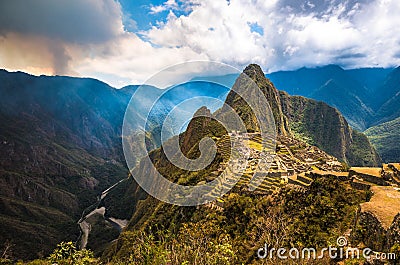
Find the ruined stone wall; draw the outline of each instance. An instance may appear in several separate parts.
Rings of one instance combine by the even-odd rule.
[[[364,244],[368,247],[376,251],[383,251],[385,243],[386,237],[386,231],[377,217],[373,213],[367,212],[361,212],[359,216],[358,225],[358,232]]]
[[[374,214],[370,212],[360,212],[358,218],[356,233],[358,238],[360,238],[365,245],[375,251],[389,251],[392,246],[396,243],[400,243],[400,213],[395,217],[393,222],[391,226],[387,230],[383,228],[382,224]]]
[[[349,177],[357,176],[357,177],[361,178],[365,181],[369,182],[382,186],[387,186],[389,185],[383,178],[361,173],[355,172],[351,170],[350,169]]]
[[[353,179],[351,182],[351,187],[355,189],[362,190],[370,190],[371,186],[370,184],[365,183],[357,181]]]
[[[388,248],[392,247],[395,243],[400,243],[400,213],[396,215],[392,224],[389,228],[387,232],[387,239],[386,246],[384,247]]]

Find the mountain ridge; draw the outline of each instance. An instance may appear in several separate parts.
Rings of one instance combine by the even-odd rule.
[[[22,73],[10,73],[2,70],[0,77],[2,95],[1,99],[0,118],[3,125],[0,134],[0,146],[1,150],[0,173],[2,177],[1,205],[2,229],[2,242],[15,237],[21,239],[16,250],[22,258],[32,258],[39,255],[41,250],[46,255],[60,240],[71,240],[79,236],[75,221],[79,216],[82,209],[92,204],[99,192],[126,176],[128,170],[124,161],[121,143],[121,128],[125,110],[132,94],[137,87],[127,87],[123,89],[115,89],[100,81],[85,78],[33,76]],[[320,121],[314,118],[302,120],[301,114],[290,112],[290,106],[294,106],[295,100],[289,98],[277,90],[271,82],[267,80],[260,68],[253,65],[247,70],[260,85],[264,94],[271,103],[274,116],[278,118],[276,123],[279,134],[290,136],[293,132],[317,135],[314,127],[294,130],[289,125],[290,121],[299,122]],[[130,179],[131,186],[127,185],[127,198],[121,199],[119,203],[125,203],[131,207],[129,211],[115,203],[108,197],[106,202],[112,206],[107,214],[122,212],[125,219],[135,209],[134,204],[145,197],[144,192]],[[22,221],[12,225],[18,208],[40,209],[40,211],[28,211],[26,215],[17,216]],[[362,159],[349,157],[347,153],[340,149],[338,157],[362,163],[374,163],[373,159],[366,162]],[[316,111],[318,118],[324,109],[334,111],[328,105],[320,103],[324,106]],[[54,225],[54,219],[63,219],[66,215],[68,219],[62,225]],[[339,122],[338,135],[342,135],[341,130],[348,130],[344,122]],[[115,234],[114,228],[106,226],[105,234]],[[321,140],[319,143],[322,150],[328,148],[329,144]],[[29,249],[27,245],[37,241],[44,243]],[[299,105],[315,104],[308,100],[299,100]],[[43,231],[43,225],[51,227],[48,233]],[[191,153],[196,156],[196,148],[188,148]],[[336,112],[334,116],[340,121],[340,115]],[[29,233],[29,238],[23,237],[24,233]],[[341,144],[336,145],[341,148],[345,145]]]

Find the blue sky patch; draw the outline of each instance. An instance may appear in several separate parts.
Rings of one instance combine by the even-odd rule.
[[[262,36],[264,35],[264,31],[263,27],[260,26],[257,22],[253,23],[248,22],[248,24],[250,28],[250,30],[252,33],[255,32]]]

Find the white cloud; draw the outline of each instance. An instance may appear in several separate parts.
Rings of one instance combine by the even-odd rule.
[[[150,14],[157,14],[166,11],[173,11],[171,10],[178,11],[184,11],[189,12],[192,8],[194,3],[190,1],[181,0],[179,3],[175,0],[167,0],[167,1],[160,5],[150,5]]]
[[[273,51],[267,46],[262,47],[265,42],[265,38],[256,32],[252,32],[248,23],[256,23],[261,26],[264,26],[254,17],[261,17],[258,6],[253,4],[249,1],[246,3],[242,1],[233,1],[229,4],[225,1],[210,1],[202,1],[200,5],[195,7],[192,13],[187,16],[183,16],[177,17],[172,14],[168,17],[168,22],[160,27],[154,27],[149,31],[145,33],[147,38],[153,43],[159,46],[176,47],[188,47],[198,53],[204,53],[210,58],[221,61],[238,65],[243,65],[252,61],[258,63],[265,63]],[[268,6],[263,6],[264,10],[273,8],[273,3]],[[260,1],[260,4],[265,5],[264,1]]]
[[[76,53],[76,57],[84,59],[74,61],[73,67],[82,75],[87,76],[95,76],[101,73],[107,73],[109,79],[107,81],[118,87],[128,84],[137,84],[144,81],[157,72],[171,65],[186,61],[195,60],[209,60],[207,56],[196,53],[192,50],[186,47],[178,48],[172,48],[164,47],[156,48],[145,42],[132,33],[126,33],[124,36],[113,41],[102,45],[92,46],[90,50],[86,50],[87,53],[103,54],[103,56],[86,57],[81,55],[82,49],[77,46]]]
[[[167,10],[167,7],[163,5],[159,5],[155,6],[151,6],[150,9],[151,13],[150,11],[151,14],[156,14]]]
[[[10,15],[0,18],[0,67],[12,70],[22,70],[34,73],[50,73],[88,76],[98,78],[119,87],[125,84],[142,82],[151,75],[169,65],[191,60],[206,60],[221,61],[242,69],[248,63],[258,63],[266,70],[294,69],[299,67],[335,63],[350,67],[373,66],[391,66],[400,64],[399,52],[400,36],[400,28],[398,24],[398,15],[400,11],[400,2],[396,0],[360,0],[336,1],[309,0],[304,2],[288,0],[234,0],[229,2],[225,0],[194,0],[182,1],[168,0],[160,6],[152,6],[150,12],[155,13],[169,10],[167,21],[139,34],[149,41],[145,41],[134,34],[124,30],[122,20],[131,19],[132,28],[136,26],[134,21],[135,17],[124,15],[118,2],[111,0],[88,0],[81,6],[74,0],[61,4],[54,11],[46,7],[39,8],[41,13],[34,11],[29,17],[23,18],[24,12],[17,12],[25,1],[16,0],[13,5],[3,6]],[[86,24],[75,16],[89,11]],[[38,4],[50,5],[55,6],[52,0],[38,0]],[[251,29],[250,25],[256,25],[263,29],[263,35]],[[186,10],[186,15],[177,16],[175,10]],[[55,23],[44,23],[45,19]],[[59,21],[54,18],[59,15]],[[38,17],[46,18],[41,21]]]

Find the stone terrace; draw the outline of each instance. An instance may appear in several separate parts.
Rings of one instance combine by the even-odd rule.
[[[391,225],[393,221],[395,216],[400,212],[400,192],[396,188],[389,186],[374,186],[370,188],[374,194],[370,201],[365,203],[361,204],[361,212],[369,212],[376,216],[382,224],[383,228],[387,229]]]

